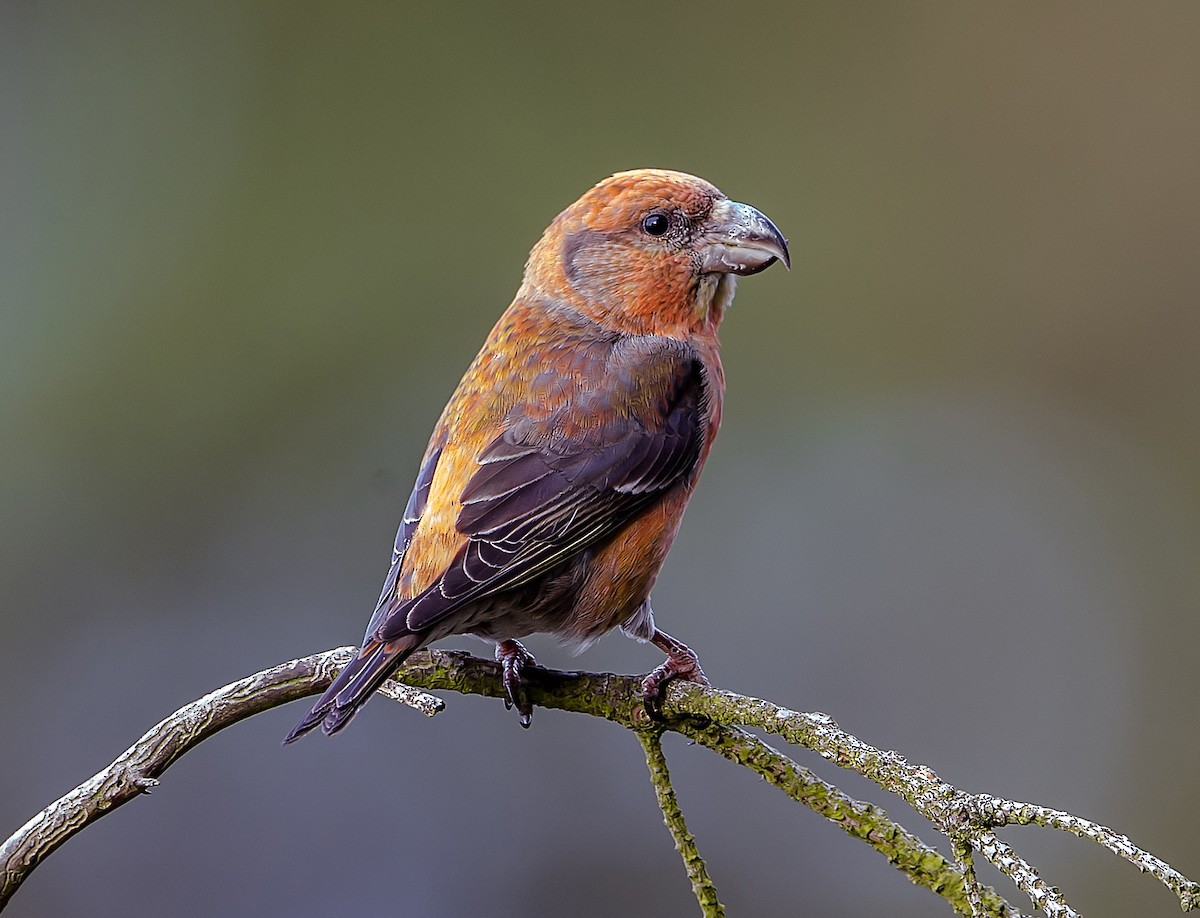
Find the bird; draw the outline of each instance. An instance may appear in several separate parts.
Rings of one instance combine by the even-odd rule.
[[[720,426],[725,383],[717,332],[741,277],[759,273],[778,261],[791,270],[787,240],[769,218],[752,206],[733,201],[708,181],[676,170],[638,169],[614,174],[596,184],[554,219],[530,252],[517,294],[489,334],[436,423],[395,538],[390,566],[361,647],[283,742],[290,743],[320,725],[328,735],[337,734],[412,652],[450,635],[469,634],[494,643],[508,706],[528,728],[533,714],[521,673],[536,661],[518,639],[542,632],[582,649],[613,629],[663,650],[667,659],[642,680],[647,708],[659,702],[666,683],[675,677],[708,685],[698,657],[689,647],[657,627],[649,596]]]

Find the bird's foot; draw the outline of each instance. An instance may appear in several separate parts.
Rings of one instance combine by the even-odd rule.
[[[664,689],[669,680],[679,678],[705,686],[710,684],[702,669],[697,656],[688,646],[660,630],[656,629],[650,641],[667,654],[667,660],[645,677],[642,683],[643,701],[648,714],[656,718],[661,718],[661,708]]]
[[[502,665],[503,680],[506,696],[504,701],[506,709],[516,707],[522,727],[527,728],[531,725],[533,707],[528,700],[521,674],[523,667],[536,664],[534,656],[518,641],[510,639],[498,642],[496,648],[496,658]]]

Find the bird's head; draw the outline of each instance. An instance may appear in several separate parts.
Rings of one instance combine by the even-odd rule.
[[[531,253],[525,279],[543,293],[564,301],[609,328],[638,333],[686,333],[717,325],[733,295],[737,276],[758,273],[779,260],[789,267],[787,241],[769,218],[753,207],[730,200],[708,181],[680,172],[646,169],[618,173],[598,183],[558,216]]]

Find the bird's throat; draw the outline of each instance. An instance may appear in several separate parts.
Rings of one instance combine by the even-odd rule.
[[[701,276],[696,290],[694,310],[700,321],[718,326],[722,320],[725,312],[733,302],[736,291],[738,277],[731,273],[709,273]]]

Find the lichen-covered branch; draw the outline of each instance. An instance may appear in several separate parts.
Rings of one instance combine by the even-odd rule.
[[[662,723],[652,722],[641,702],[640,677],[555,671],[532,667],[525,670],[528,698],[536,705],[602,717],[645,735],[648,728],[674,730],[761,775],[777,787],[875,848],[913,881],[941,895],[959,914],[1008,917],[1020,914],[993,890],[975,882],[969,854],[974,850],[998,865],[1049,916],[1075,915],[1057,891],[993,832],[1008,824],[1034,824],[1057,828],[1096,840],[1157,878],[1176,893],[1185,911],[1200,906],[1200,886],[1106,827],[1048,808],[964,793],[944,782],[926,765],[912,765],[897,753],[876,749],[840,729],[828,715],[796,712],[762,700],[689,684],[671,683],[665,695]],[[276,666],[208,694],[164,719],[104,770],[39,813],[0,845],[0,909],[38,863],[74,834],[118,806],[146,792],[178,757],[222,728],[261,711],[323,691],[354,649],[340,648]],[[755,727],[817,752],[840,767],[852,769],[901,797],[949,837],[963,869],[888,818],[883,810],[845,795],[741,727]],[[446,690],[497,697],[505,695],[498,664],[459,652],[436,651],[415,653],[382,692],[432,715],[443,704],[421,689]]]
[[[965,818],[972,825],[997,828],[1010,825],[1034,825],[1061,830],[1096,842],[1158,879],[1178,896],[1184,911],[1200,908],[1200,887],[1159,858],[1134,845],[1128,837],[1102,825],[1065,812],[1030,803],[1006,800],[988,795],[967,796],[965,803]]]
[[[1006,824],[1034,824],[1057,828],[1094,839],[1160,880],[1176,894],[1184,911],[1200,908],[1200,886],[1112,829],[1048,808],[966,793],[945,782],[927,765],[913,765],[897,752],[874,748],[843,730],[827,714],[798,712],[759,699],[690,684],[675,684],[670,689],[663,713],[679,716],[701,713],[720,724],[757,727],[817,753],[841,767],[851,769],[899,796],[957,844],[965,844],[993,862],[1028,895],[1035,906],[1053,918],[1076,915],[1055,888],[1043,881],[1037,871],[994,835],[993,829]]]
[[[664,821],[675,842],[676,849],[681,855],[695,896],[705,918],[723,918],[725,911],[717,896],[715,886],[708,874],[706,865],[699,853],[693,836],[688,829],[672,785],[666,760],[661,744],[661,732],[656,730],[636,731],[644,750],[649,771],[659,807],[664,816]]]
[[[980,918],[989,914],[989,910],[983,899],[974,867],[973,850],[969,844],[959,840],[952,840],[952,846],[956,860],[964,876],[964,886],[972,918]]]
[[[1018,855],[1012,848],[990,832],[980,832],[968,845],[977,850],[1006,876],[1013,881],[1048,918],[1081,918],[1077,912],[1069,906],[1057,888],[1045,882],[1034,867]],[[964,845],[969,843],[960,841]]]
[[[186,705],[155,725],[107,767],[41,811],[0,845],[0,910],[32,870],[63,843],[91,823],[137,796],[150,793],[160,777],[179,757],[220,730],[254,714],[322,691],[351,657],[354,649],[347,647],[284,663],[224,686]],[[441,700],[405,685],[390,683],[382,693],[432,716],[444,706]]]
[[[991,918],[1020,918],[1020,913],[988,886],[978,885],[977,895],[983,910],[973,910],[967,877],[939,852],[889,818],[887,812],[872,804],[854,799],[745,730],[699,719],[683,719],[671,727],[690,739],[755,772],[796,801],[802,803],[852,836],[865,842],[879,852],[913,882],[942,896],[957,914],[982,915]]]

